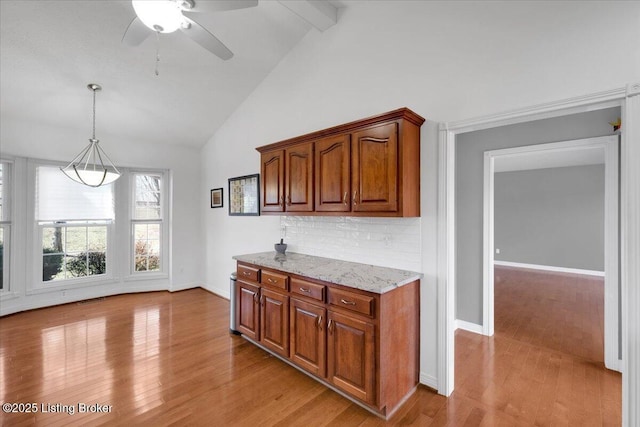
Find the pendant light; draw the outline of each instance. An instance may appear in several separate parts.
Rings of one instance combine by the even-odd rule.
[[[92,83],[87,86],[93,93],[93,130],[92,137],[88,146],[81,151],[67,166],[61,169],[64,174],[76,182],[92,187],[110,184],[119,178],[121,174],[110,159],[99,145],[99,140],[95,138],[95,130],[96,92],[102,89],[99,84]]]

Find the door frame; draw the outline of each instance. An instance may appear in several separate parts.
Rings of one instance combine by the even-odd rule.
[[[640,264],[640,211],[640,81],[625,87],[474,119],[439,124],[438,166],[438,210],[437,293],[438,297],[437,348],[438,393],[448,396],[454,391],[454,366],[455,296],[455,161],[456,134],[583,112],[598,109],[621,106],[623,126],[620,161],[621,175],[621,228],[621,255],[622,345],[623,371],[622,415],[623,425],[636,425],[640,423],[640,410],[635,404],[640,398],[640,342],[637,338],[640,332]]]
[[[619,198],[618,187],[618,135],[607,136],[533,145],[486,151],[484,155],[484,181],[483,202],[484,206],[483,225],[483,319],[482,334],[491,337],[494,333],[494,278],[495,230],[494,189],[495,163],[501,159],[519,158],[542,153],[549,155],[560,153],[574,153],[587,150],[602,150],[605,168],[604,211],[604,359],[606,368],[621,371],[621,362],[619,358],[619,330],[618,289],[619,281],[618,260],[619,244],[618,209]]]

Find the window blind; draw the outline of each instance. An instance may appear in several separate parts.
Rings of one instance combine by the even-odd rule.
[[[36,220],[41,221],[97,220],[111,220],[115,219],[114,210],[113,184],[94,188],[74,182],[63,174],[57,166],[38,166],[36,176]]]

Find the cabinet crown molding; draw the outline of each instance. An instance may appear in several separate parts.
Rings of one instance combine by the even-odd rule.
[[[335,134],[351,132],[377,123],[402,119],[410,122],[419,127],[427,120],[408,108],[404,107],[377,115],[328,128],[266,145],[255,148],[261,153],[266,152],[276,149],[283,148],[303,142],[317,139]]]

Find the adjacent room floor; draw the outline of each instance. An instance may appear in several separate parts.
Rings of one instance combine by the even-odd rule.
[[[3,403],[24,403],[19,409],[30,413],[0,413],[0,425],[115,425],[318,426],[325,425],[356,426],[400,425],[433,426],[620,425],[621,375],[607,370],[595,355],[600,344],[585,344],[603,326],[588,326],[585,317],[602,317],[595,297],[583,296],[583,285],[566,283],[567,288],[540,295],[520,296],[520,292],[531,293],[532,282],[545,284],[547,279],[536,274],[525,281],[502,272],[496,283],[496,336],[489,338],[463,331],[456,332],[456,390],[449,400],[422,386],[389,422],[385,422],[241,338],[228,333],[228,301],[200,289],[172,293],[162,292],[122,295],[26,312],[0,318],[0,399]],[[528,301],[540,299],[539,307]]]

